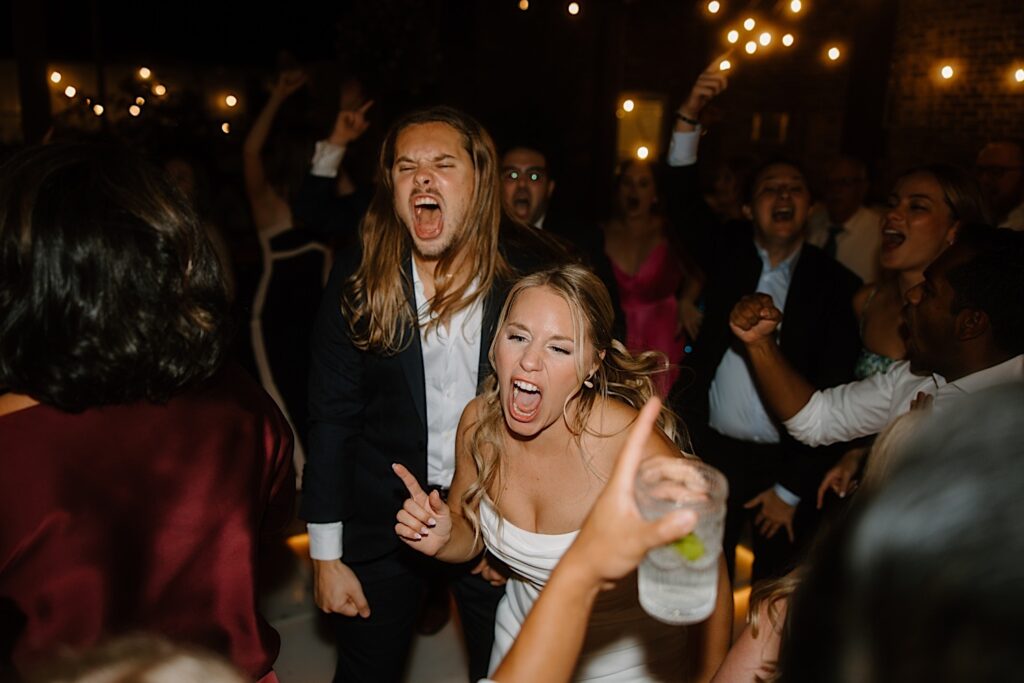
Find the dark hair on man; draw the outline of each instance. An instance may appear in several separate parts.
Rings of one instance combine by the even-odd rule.
[[[774,156],[754,166],[746,176],[744,183],[743,194],[744,201],[749,204],[753,202],[755,189],[763,174],[771,167],[781,165],[786,165],[794,168],[799,172],[806,182],[808,178],[807,172],[803,164],[790,157],[782,156]]]
[[[971,259],[951,269],[946,276],[954,292],[953,314],[965,308],[981,310],[987,314],[995,342],[1002,351],[1014,355],[1024,353],[1024,311],[1020,303],[1021,292],[1024,292],[1024,233],[1006,229],[996,229],[986,225],[971,224],[960,227],[956,243],[969,247],[974,253]]]
[[[192,210],[158,170],[123,148],[91,144],[57,144],[29,149],[9,159],[0,172],[0,386],[65,411],[80,411],[90,407],[146,400],[158,403],[213,374],[224,357],[229,319],[224,277],[212,245]]]

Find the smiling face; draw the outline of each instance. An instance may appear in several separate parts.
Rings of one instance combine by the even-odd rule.
[[[901,332],[904,338],[912,371],[918,374],[936,372],[946,376],[949,372],[951,352],[956,348],[956,333],[958,313],[954,312],[955,293],[948,279],[949,272],[965,262],[971,257],[970,251],[961,245],[955,245],[938,256],[924,272],[924,280],[906,292],[902,316]]]
[[[921,271],[938,256],[954,240],[957,224],[939,183],[930,173],[913,173],[900,179],[889,198],[889,207],[882,226],[881,264],[883,268],[898,271]]]
[[[409,230],[419,257],[434,259],[442,256],[465,229],[466,218],[473,199],[475,180],[475,170],[461,134],[448,124],[437,122],[409,125],[398,134],[395,145],[395,159],[391,171],[395,211]]]
[[[618,184],[618,201],[623,216],[630,217],[649,216],[652,212],[652,208],[657,200],[657,190],[652,168],[648,163],[631,162],[622,172]]]
[[[803,173],[796,167],[786,163],[778,163],[767,166],[759,173],[754,184],[749,212],[755,228],[755,234],[761,246],[788,247],[796,244],[802,237],[810,204],[810,196]]]
[[[528,225],[535,225],[546,212],[549,200],[555,184],[548,175],[545,156],[538,151],[526,148],[514,148],[505,153],[501,166],[502,190],[502,201],[506,212]]]
[[[579,391],[582,383],[578,368],[580,358],[593,359],[593,347],[583,333],[577,334],[574,317],[566,300],[548,286],[535,286],[521,291],[514,301],[496,338],[494,349],[494,358],[501,404],[507,427],[513,434],[523,438],[533,438],[557,422],[564,424],[563,409],[568,399]],[[590,359],[585,365],[589,373],[597,363]]]

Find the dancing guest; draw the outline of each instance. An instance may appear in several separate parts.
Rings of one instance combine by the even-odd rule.
[[[112,147],[52,145],[25,151],[11,159],[0,172],[0,350],[0,457],[4,475],[0,480],[0,606],[7,606],[0,628],[17,669],[22,671],[65,647],[88,647],[108,636],[143,630],[210,649],[227,657],[253,679],[276,681],[272,666],[279,649],[279,637],[257,611],[257,553],[261,544],[276,539],[291,517],[294,492],[290,431],[271,399],[239,370],[222,366],[229,326],[226,286],[214,249],[199,221],[162,174],[125,151]]]
[[[402,484],[392,474],[391,463],[402,463],[423,483],[446,493],[454,472],[456,427],[463,409],[487,374],[486,353],[495,329],[499,305],[517,269],[527,271],[568,258],[543,233],[512,222],[502,224],[497,156],[489,135],[476,121],[456,109],[437,107],[407,114],[389,130],[379,157],[377,190],[360,228],[361,252],[336,263],[323,298],[313,338],[310,441],[301,514],[309,523],[316,603],[334,615],[339,655],[336,681],[398,681],[402,678],[425,585],[441,573],[449,579],[459,608],[470,656],[470,675],[475,680],[485,675],[493,636],[494,612],[504,589],[489,585],[501,579],[478,561],[454,568],[424,558],[401,544],[393,533],[394,503],[404,497]]]
[[[976,174],[987,200],[997,226],[1018,230],[1024,230],[1024,140],[996,140],[984,146],[979,152],[976,159]]]
[[[679,374],[678,365],[684,355],[688,340],[696,339],[703,315],[697,306],[703,280],[700,270],[687,254],[673,228],[659,210],[658,188],[652,164],[629,159],[621,167],[616,184],[616,213],[604,226],[604,245],[618,286],[625,318],[626,345],[633,352],[656,350],[667,356],[669,367],[656,381],[660,395],[665,396]]]
[[[396,531],[409,547],[455,564],[473,557],[484,546],[513,570],[496,618],[492,669],[500,663],[557,563],[567,551],[611,474],[616,455],[627,443],[628,427],[636,420],[638,410],[656,391],[652,380],[664,362],[660,353],[651,352],[635,357],[611,337],[612,307],[606,290],[594,274],[575,264],[526,276],[514,286],[504,306],[490,356],[495,371],[482,394],[467,406],[459,425],[456,470],[448,505],[437,493],[427,494],[415,476],[399,464],[394,467],[411,495],[397,515]],[[731,595],[723,560],[719,563],[718,602],[710,619],[691,629],[663,624],[644,613],[638,602],[635,574],[599,598],[588,628],[586,646],[580,658],[575,680],[633,681],[709,680],[728,648],[731,623]],[[657,419],[661,429],[646,441],[644,454],[682,457],[674,416],[663,410]],[[687,641],[701,645],[687,649]]]

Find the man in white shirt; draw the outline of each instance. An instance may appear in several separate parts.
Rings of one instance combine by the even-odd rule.
[[[819,247],[856,274],[866,283],[877,281],[879,272],[879,253],[881,242],[880,215],[878,211],[863,205],[868,189],[868,180],[866,167],[862,161],[848,156],[841,156],[832,162],[827,169],[824,205],[813,209],[808,220],[807,242]]]
[[[1024,381],[1024,313],[1018,300],[1024,288],[1024,234],[981,226],[961,226],[957,242],[926,269],[923,282],[907,292],[902,319],[909,360],[895,363],[888,372],[857,382],[817,391],[782,357],[773,335],[783,316],[763,294],[747,296],[734,307],[729,323],[735,335],[745,344],[750,364],[765,402],[795,438],[810,445],[831,444],[877,433],[910,408],[910,403],[920,392],[934,397],[935,410],[945,410],[958,396],[996,385]]]

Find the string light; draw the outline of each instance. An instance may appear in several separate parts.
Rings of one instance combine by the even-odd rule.
[[[92,107],[93,111],[96,116],[101,116],[104,112],[104,106],[98,103]]]
[[[708,12],[712,14],[716,14],[720,11],[721,7],[721,3],[717,0],[711,0],[707,5]]]
[[[761,33],[758,40],[761,46],[767,47],[772,41],[772,34],[768,31]]]
[[[649,157],[650,151],[647,146],[641,145],[636,150],[636,157],[641,160],[645,160]]]
[[[145,98],[141,96],[137,96],[139,97],[136,97],[135,102],[136,104],[141,106],[141,105],[145,104]]]
[[[744,48],[747,54],[754,54],[757,50],[757,43],[751,40],[746,43]]]
[[[739,38],[739,32],[734,29],[728,32],[726,38],[729,43],[734,44],[738,42]]]
[[[77,90],[74,86],[68,85],[64,91],[65,96],[69,98],[74,98],[77,92]]]
[[[129,114],[133,117],[138,117],[141,112],[141,107],[133,104],[128,108]]]
[[[628,113],[633,111],[635,107],[635,102],[631,99],[627,99],[623,101],[622,106],[623,111]]]
[[[62,80],[62,74],[58,71],[53,71],[50,75],[50,79],[52,83],[57,84]]]
[[[782,44],[787,47],[791,47],[794,43],[794,35],[787,33],[781,39]]]
[[[150,78],[152,74],[151,70],[148,68],[143,66],[138,70],[138,74],[140,78],[145,80]]]
[[[518,6],[520,10],[525,11],[529,10],[529,0],[519,0]]]
[[[941,77],[946,80],[951,79],[954,75],[954,71],[953,67],[947,64],[941,67],[940,72]]]
[[[224,122],[221,126],[221,131],[225,134],[229,134],[230,132],[230,125],[228,122]]]
[[[578,15],[580,11],[580,7],[579,3],[575,2],[570,2],[567,8],[568,13],[573,16]]]
[[[1018,84],[1024,82],[1024,68],[1020,68],[1015,71],[1014,78]]]
[[[225,97],[225,104],[229,107],[234,108],[238,103],[238,99],[234,94],[230,94]]]
[[[832,45],[827,51],[827,56],[830,61],[836,61],[841,57],[841,53],[838,47]]]
[[[719,64],[719,71],[727,71],[731,69],[731,62],[727,59],[723,59]]]
[[[756,22],[754,18],[749,17],[744,20],[743,25],[744,29],[748,31],[752,31],[756,26]]]
[[[167,88],[162,84],[156,84],[153,88],[153,93],[158,96],[163,96],[167,93]]]
[[[790,5],[790,9],[794,14],[799,13],[802,9],[802,4],[801,0],[791,0]]]

